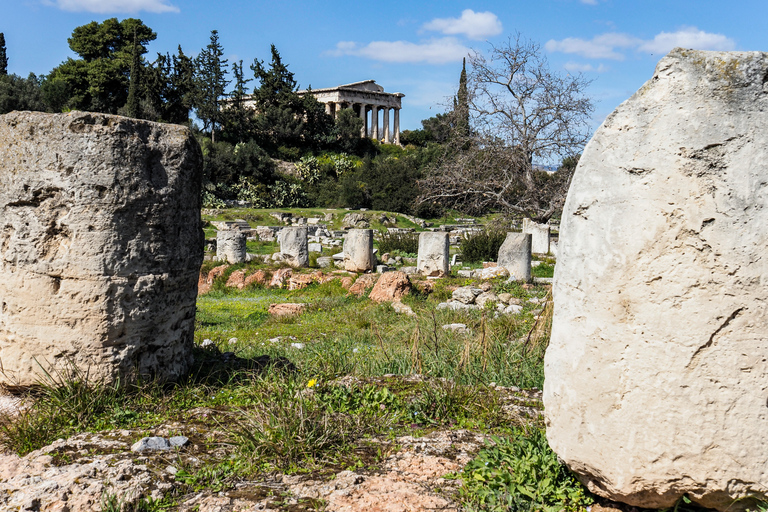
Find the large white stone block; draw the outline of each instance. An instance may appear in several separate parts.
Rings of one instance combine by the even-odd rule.
[[[450,247],[449,242],[449,233],[445,232],[422,232],[419,236],[419,241],[417,263],[417,271],[427,276],[445,276],[449,274],[450,268],[449,251]]]
[[[285,256],[287,261],[292,265],[296,267],[309,267],[308,232],[307,226],[300,226],[298,227],[288,227],[284,228],[279,232],[280,252]]]
[[[523,221],[522,232],[530,234],[532,235],[531,248],[532,252],[538,254],[548,254],[550,251],[550,226],[547,224],[540,224],[533,221],[531,219],[525,218]]]
[[[221,229],[217,231],[216,256],[218,260],[227,262],[231,264],[244,263],[246,260],[247,255],[246,250],[246,234],[238,229]]]
[[[732,511],[755,505],[750,498],[768,499],[768,314],[768,93],[768,54],[756,52],[708,52],[676,49],[660,61],[652,79],[607,118],[583,152],[564,208],[554,283],[554,316],[551,340],[545,359],[544,399],[548,438],[553,449],[595,493],[642,507],[670,507],[684,494],[706,507]]]
[[[343,263],[345,270],[353,272],[366,272],[374,269],[376,261],[373,248],[373,230],[369,229],[350,229],[345,236],[344,240],[343,249],[344,258]]]

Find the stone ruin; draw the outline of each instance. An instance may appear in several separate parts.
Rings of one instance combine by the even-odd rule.
[[[191,364],[198,273],[202,262],[203,238],[200,213],[201,152],[189,130],[180,126],[148,122],[108,115],[78,112],[63,114],[15,112],[0,117],[0,384],[10,387],[35,385],[43,378],[43,372],[71,371],[73,365],[92,378],[103,378],[108,382],[137,374],[170,380],[187,372]]]
[[[768,267],[765,250],[768,245],[768,139],[767,53],[756,52],[710,52],[676,49],[660,61],[652,78],[608,117],[587,146],[575,172],[562,219],[558,262],[554,282],[554,319],[550,345],[546,353],[544,396],[548,439],[553,449],[594,493],[639,507],[668,508],[685,495],[700,505],[721,510],[757,509],[755,500],[768,500],[768,480],[766,476],[768,417],[768,289],[765,284]]]
[[[285,227],[279,233],[280,251],[285,257],[287,262],[293,266],[298,267],[309,267],[308,233],[306,227]]]
[[[246,234],[239,229],[235,228],[229,229],[219,229],[216,234],[216,260],[225,261],[231,264],[243,263],[247,260],[246,243]]]
[[[422,232],[419,236],[417,267],[417,271],[429,277],[443,277],[449,274],[450,270],[449,261],[450,263],[449,251],[450,247],[449,242],[449,233],[445,232]]]
[[[346,271],[361,272],[371,271],[374,267],[376,263],[373,246],[373,230],[369,229],[350,229],[345,238],[343,248],[343,265]]]
[[[531,235],[531,252],[538,254],[550,254],[550,226],[547,224],[540,224],[528,218],[524,218],[522,224],[522,233],[529,234]]]
[[[513,280],[528,282],[531,280],[532,240],[531,234],[525,233],[521,233],[509,232],[506,237],[499,250],[497,261],[498,266],[506,269]]]

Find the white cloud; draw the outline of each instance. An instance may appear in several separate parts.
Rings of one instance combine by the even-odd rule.
[[[490,36],[499,35],[502,31],[502,23],[494,13],[488,11],[484,12],[475,12],[470,9],[465,9],[459,18],[437,18],[424,24],[422,30],[437,31],[447,35],[464,35],[470,39],[481,40]]]
[[[431,64],[442,64],[459,61],[469,53],[470,49],[461,44],[456,38],[448,37],[415,43],[404,41],[375,41],[362,46],[354,42],[338,42],[335,50],[328,52],[335,56],[350,55],[363,57],[378,61],[404,63],[416,63],[423,62]]]
[[[736,42],[722,34],[708,33],[693,27],[684,27],[676,32],[662,32],[656,35],[653,40],[647,41],[639,46],[639,50],[644,52],[658,54],[665,54],[676,47],[682,47],[688,49],[730,51],[736,49]]]
[[[721,34],[708,33],[693,27],[684,27],[675,32],[662,32],[658,34],[651,40],[645,40],[625,34],[612,32],[596,36],[590,40],[575,38],[566,38],[560,41],[550,40],[545,45],[545,49],[550,52],[558,52],[573,54],[592,59],[603,59],[622,60],[626,57],[622,50],[633,49],[641,52],[657,54],[665,54],[677,46],[699,50],[733,50],[736,46],[735,41]]]
[[[607,71],[610,69],[606,66],[600,63],[598,66],[594,66],[591,64],[585,63],[569,62],[564,65],[565,69],[570,72],[593,72],[602,73]]]
[[[77,12],[82,11],[96,13],[135,13],[141,11],[156,13],[175,12],[179,12],[179,8],[168,3],[168,0],[44,0],[45,4],[53,6],[66,11],[73,11]]]
[[[620,33],[607,33],[595,37],[591,40],[586,40],[578,38],[567,38],[560,41],[552,40],[548,41],[545,45],[545,49],[550,52],[559,52],[579,55],[587,58],[600,59],[624,60],[624,55],[617,49],[630,48],[642,43],[642,40]]]

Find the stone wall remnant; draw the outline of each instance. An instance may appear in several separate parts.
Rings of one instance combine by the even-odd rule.
[[[221,229],[216,232],[217,236],[216,241],[216,259],[220,261],[225,261],[231,264],[244,263],[247,257],[246,248],[246,242],[247,238],[245,233],[238,229]]]
[[[499,250],[497,261],[497,266],[505,268],[509,273],[511,278],[520,281],[529,282],[531,278],[532,240],[532,235],[528,233],[523,233],[509,232],[506,237]]]
[[[422,232],[419,236],[418,254],[417,261],[417,271],[427,276],[440,277],[446,276],[450,273],[449,260],[449,233],[445,232]]]
[[[76,367],[83,375],[111,382],[140,374],[169,380],[187,373],[191,363],[198,275],[202,261],[204,240],[200,216],[201,152],[188,128],[95,113],[73,112],[65,114],[14,112],[0,116],[0,363],[0,385],[25,388],[44,379],[43,371],[67,373]]]
[[[306,225],[298,227],[287,227],[282,229],[279,233],[280,251],[283,255],[287,256],[286,261],[293,266],[300,267],[309,267],[308,233]]]
[[[350,229],[344,238],[343,251],[344,256],[343,261],[344,269],[353,272],[365,272],[373,270],[376,263],[376,259],[373,250],[373,230],[369,229]]]
[[[766,473],[768,418],[768,289],[765,284],[768,267],[765,250],[768,245],[768,114],[765,78],[768,74],[768,54],[759,52],[704,52],[676,48],[658,63],[653,78],[608,116],[587,146],[578,164],[563,212],[554,283],[554,314],[551,340],[545,358],[544,400],[548,439],[553,449],[594,493],[644,508],[668,508],[684,495],[705,507],[734,511],[755,507],[755,500],[768,500]]]

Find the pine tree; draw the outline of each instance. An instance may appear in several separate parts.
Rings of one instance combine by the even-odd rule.
[[[5,38],[4,33],[0,32],[0,76],[3,76],[7,75],[7,66],[8,62],[7,58]]]
[[[224,128],[225,136],[229,141],[234,143],[248,141],[251,128],[251,120],[253,116],[253,110],[246,107],[245,102],[245,98],[247,94],[247,83],[252,81],[252,79],[246,79],[243,72],[243,61],[232,63],[232,72],[234,79],[234,90],[229,94],[230,100],[227,105],[222,111],[222,123]]]
[[[197,70],[196,75],[197,94],[195,103],[197,117],[204,123],[204,130],[210,130],[212,140],[215,141],[215,132],[221,121],[220,99],[224,96],[226,87],[229,83],[225,75],[225,70],[228,60],[222,58],[224,51],[219,41],[218,32],[213,30],[210,37],[210,43],[198,56],[195,62]]]

